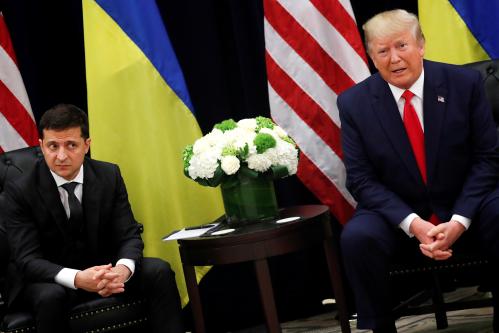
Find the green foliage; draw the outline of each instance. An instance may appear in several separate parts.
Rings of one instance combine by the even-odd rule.
[[[238,151],[238,157],[242,160],[246,160],[248,158],[249,154],[249,148],[248,144],[244,144],[246,145]]]
[[[222,149],[221,157],[222,156],[237,156],[238,154],[238,149],[232,146],[227,146]]]
[[[186,173],[188,172],[188,168],[190,164],[190,160],[192,157],[194,153],[193,152],[193,145],[187,145],[183,151],[182,156],[183,154],[183,161],[184,173]]]
[[[232,119],[227,119],[229,120],[225,120],[220,123],[218,123],[213,127],[222,131],[223,132],[230,130],[231,130],[237,127],[237,123]]]
[[[260,154],[264,153],[267,149],[272,148],[276,146],[276,141],[272,135],[265,133],[258,133],[254,139],[254,143],[256,147],[257,153]]]
[[[275,125],[273,121],[270,118],[259,116],[255,118],[256,120],[257,125],[256,130],[257,134],[262,128],[266,128],[273,129]]]
[[[283,137],[281,138],[282,140],[291,144],[296,147],[296,144],[292,138],[288,136]]]

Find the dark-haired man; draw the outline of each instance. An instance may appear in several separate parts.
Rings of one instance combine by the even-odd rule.
[[[134,219],[123,180],[117,165],[85,158],[90,146],[87,115],[74,105],[60,104],[44,113],[39,124],[40,145],[44,158],[35,167],[5,187],[5,220],[12,260],[9,270],[9,304],[12,308],[27,306],[34,313],[38,332],[69,332],[68,323],[63,319],[71,304],[77,301],[120,294],[131,294],[144,295],[148,303],[149,316],[152,332],[183,332],[179,297],[173,272],[167,263],[159,259],[142,258],[143,244],[138,223]]]

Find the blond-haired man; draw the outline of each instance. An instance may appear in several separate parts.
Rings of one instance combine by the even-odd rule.
[[[359,203],[354,216],[346,225],[341,236],[341,243],[347,274],[353,288],[358,315],[358,327],[385,333],[396,332],[389,298],[388,269],[394,258],[399,257],[404,260],[428,257],[437,260],[446,260],[461,248],[482,250],[496,261],[499,255],[499,193],[496,189],[499,172],[496,129],[486,100],[479,73],[465,68],[423,60],[425,43],[417,17],[403,10],[394,10],[375,15],[364,26],[368,53],[379,72],[338,96],[338,103],[342,126],[342,142],[347,172],[347,187]]]

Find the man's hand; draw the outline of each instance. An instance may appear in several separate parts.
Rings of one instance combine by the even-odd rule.
[[[119,276],[118,274],[111,271],[112,267],[111,263],[106,265],[94,266],[81,271],[76,274],[74,283],[76,288],[85,290],[91,292],[99,292],[102,288],[102,281],[115,278]]]
[[[124,292],[124,287],[125,281],[127,281],[131,274],[131,272],[127,266],[121,264],[114,267],[111,267],[108,272],[104,273],[100,282],[97,286],[99,289],[98,293],[103,297],[107,297],[113,294],[120,293]]]
[[[430,222],[417,217],[411,223],[410,227],[410,231],[420,242],[420,249],[423,254],[428,257],[437,260],[446,260],[452,256],[452,250],[447,247],[445,248],[434,245],[436,241],[440,241],[446,237],[444,233],[439,231],[440,229],[435,230],[435,226]]]
[[[462,224],[456,221],[452,220],[451,221],[439,224],[435,226],[427,232],[427,236],[435,239],[433,242],[425,244],[420,244],[420,248],[422,252],[426,255],[426,253],[437,254],[441,251],[449,251],[452,253],[450,248],[466,229]],[[449,259],[435,254],[432,258],[439,260]]]

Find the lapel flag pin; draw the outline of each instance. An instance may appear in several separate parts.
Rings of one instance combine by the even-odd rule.
[[[445,98],[442,96],[438,96],[437,98],[438,102],[445,103]]]

